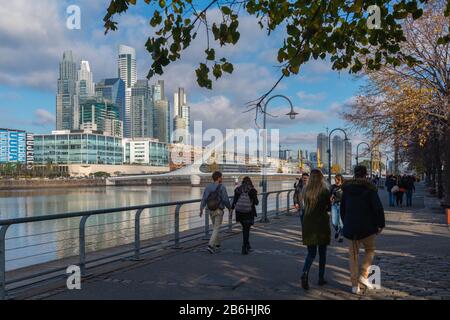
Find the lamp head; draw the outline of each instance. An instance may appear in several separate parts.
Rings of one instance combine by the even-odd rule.
[[[293,110],[290,111],[290,112],[285,115],[289,116],[290,119],[293,120],[297,117],[295,116],[299,114]]]

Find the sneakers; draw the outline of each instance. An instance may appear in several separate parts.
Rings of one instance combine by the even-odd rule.
[[[375,289],[375,288],[372,283],[370,283],[368,279],[363,277],[364,276],[360,276],[359,281],[362,284],[368,289],[371,290]]]
[[[207,250],[209,253],[214,254],[216,253],[215,249],[211,246],[208,245]]]
[[[215,252],[218,253],[221,251],[221,247],[222,246],[218,245],[216,246],[215,247]]]
[[[343,243],[343,239],[344,240],[342,236],[340,236],[338,240],[339,243]]]
[[[357,287],[352,287],[352,293],[357,295],[361,294],[361,290],[359,286],[355,286]]]

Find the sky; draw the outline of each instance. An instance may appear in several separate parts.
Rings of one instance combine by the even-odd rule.
[[[65,50],[72,50],[78,60],[88,60],[96,82],[104,78],[117,77],[117,51],[120,43],[137,48],[138,79],[145,79],[152,61],[144,46],[147,39],[154,32],[147,22],[152,10],[142,1],[138,1],[138,5],[116,19],[119,23],[119,30],[104,35],[103,19],[110,0],[41,0],[37,1],[15,0],[2,3],[0,7],[0,84],[0,127],[22,129],[36,133],[48,133],[55,128],[56,90],[58,74],[58,64]],[[217,49],[215,54],[226,57],[234,64],[235,70],[232,75],[226,75],[217,81],[213,81],[213,90],[199,88],[196,81],[195,70],[200,62],[204,62],[205,39],[200,32],[189,49],[182,53],[182,60],[168,66],[163,76],[152,78],[151,83],[163,78],[166,84],[166,95],[173,105],[173,94],[178,87],[185,87],[192,120],[202,120],[204,128],[217,128],[223,130],[230,128],[255,128],[255,113],[246,113],[245,103],[260,96],[273,86],[279,75],[276,59],[278,49],[282,42],[283,28],[269,37],[260,29],[254,17],[243,15],[240,19],[240,42],[236,45]],[[315,151],[317,134],[329,128],[349,127],[339,116],[345,105],[354,100],[364,79],[357,79],[345,71],[332,71],[329,62],[320,60],[307,63],[300,71],[299,75],[286,78],[273,93],[286,95],[292,102],[299,115],[294,121],[283,115],[289,110],[284,99],[274,99],[268,107],[268,112],[275,116],[268,119],[268,128],[279,128],[282,147],[295,150],[299,148]],[[78,5],[81,10],[81,30],[69,30],[66,26],[68,5]],[[364,139],[358,132],[348,132],[354,146]],[[216,9],[208,15],[213,20],[219,15]]]

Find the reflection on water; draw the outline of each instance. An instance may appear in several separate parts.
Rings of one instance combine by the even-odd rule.
[[[201,198],[203,188],[187,186],[128,186],[124,187],[107,187],[85,188],[49,189],[6,191],[0,191],[0,219],[5,219],[36,216],[61,213],[85,211],[108,208],[133,206],[147,204],[171,202]],[[78,231],[80,218],[69,219],[31,223],[11,226],[7,233],[6,249],[7,270],[9,270],[71,256],[78,254]],[[89,217],[86,226],[86,240],[87,252],[134,242],[134,216],[135,212],[127,211]],[[141,217],[141,239],[147,239],[174,233],[174,207],[162,207],[144,211]],[[180,215],[180,231],[204,226],[204,219],[199,218],[199,203],[183,205]],[[292,181],[280,182],[269,182],[269,190],[280,190],[292,188]],[[275,208],[275,196],[269,198],[269,209]],[[227,185],[228,192],[231,196],[235,186]],[[283,201],[281,206],[285,206],[286,196],[282,196]],[[228,222],[226,214],[224,224]]]

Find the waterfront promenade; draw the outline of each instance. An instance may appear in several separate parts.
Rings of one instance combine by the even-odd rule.
[[[234,233],[224,233],[223,251],[213,256],[205,251],[206,241],[201,240],[187,244],[181,249],[166,249],[139,262],[124,261],[103,269],[93,270],[91,275],[82,282],[82,289],[70,291],[65,288],[65,280],[61,279],[59,283],[36,288],[14,298],[41,299],[446,299],[450,299],[450,274],[448,270],[450,262],[450,231],[446,223],[446,218],[435,199],[425,196],[423,184],[419,184],[414,198],[415,207],[401,209],[385,207],[387,228],[377,239],[377,252],[374,263],[381,268],[381,289],[356,296],[349,293],[350,286],[347,256],[347,240],[342,244],[333,241],[329,249],[326,276],[329,284],[324,287],[317,287],[317,260],[313,266],[310,277],[311,289],[306,292],[300,287],[300,270],[306,255],[306,249],[301,242],[301,229],[298,216],[283,216],[279,219],[273,219],[267,224],[257,223],[250,238],[255,251],[247,256],[240,255],[241,235],[237,227]],[[380,189],[380,194],[385,205],[386,192]]]

